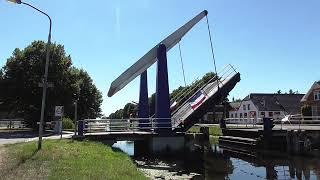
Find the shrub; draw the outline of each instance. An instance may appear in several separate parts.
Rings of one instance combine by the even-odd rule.
[[[72,120],[69,118],[63,118],[62,125],[63,123],[63,129],[74,129],[75,125],[74,126],[73,120]]]
[[[304,105],[303,107],[302,105],[301,112],[303,116],[312,116],[312,112],[311,107],[310,105]]]

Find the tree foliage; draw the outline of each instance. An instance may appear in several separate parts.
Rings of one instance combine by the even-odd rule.
[[[182,105],[180,104],[184,102],[188,99],[197,91],[202,87],[209,82],[213,82],[217,80],[216,76],[215,78],[215,73],[211,72],[210,72],[206,74],[199,80],[194,81],[194,82],[187,86],[181,86],[176,89],[174,89],[171,94],[170,92],[170,96],[172,103],[177,100],[177,106]],[[127,110],[130,103],[127,103],[124,108],[116,111],[116,112],[110,114],[109,117],[110,119],[129,118],[129,116]],[[155,107],[156,95],[154,92],[149,98],[149,113],[150,117],[154,115],[155,113]],[[131,104],[134,106],[136,105]]]
[[[6,65],[2,68],[0,82],[1,86],[0,91],[0,98],[4,100],[6,106],[12,107],[12,111],[17,115],[26,119],[29,125],[35,126],[36,122],[40,120],[40,113],[42,94],[42,89],[39,85],[43,78],[45,62],[45,43],[41,41],[34,41],[23,50],[15,49],[11,57],[7,59]],[[50,47],[50,59],[48,77],[48,82],[52,82],[54,87],[48,89],[47,93],[46,112],[46,120],[48,121],[53,119],[54,111],[54,106],[59,105],[63,105],[65,108],[65,116],[73,118],[74,114],[74,103],[78,98],[78,107],[79,119],[86,118],[94,118],[100,115],[101,111],[100,106],[102,102],[102,96],[100,91],[96,88],[87,72],[81,69],[80,70],[72,66],[72,61],[70,55],[67,55],[64,49],[64,46],[57,44],[52,44]]]
[[[291,89],[290,88],[288,92],[284,92],[279,89],[275,94],[299,94],[299,91],[298,90],[294,91]]]
[[[303,116],[312,116],[312,109],[310,105],[305,105],[301,107],[301,112]]]

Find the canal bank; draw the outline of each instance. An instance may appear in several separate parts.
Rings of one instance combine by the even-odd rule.
[[[216,142],[216,138],[210,136],[210,141],[201,141],[198,137],[187,143],[184,153],[179,156],[153,157],[134,157],[134,142],[117,142],[114,146],[129,154],[135,162],[138,168],[148,177],[152,179],[188,179],[192,178],[197,179],[242,179],[246,180],[255,179],[315,179],[320,178],[320,159],[316,157],[292,156],[288,155],[285,153],[261,154],[256,154],[252,156],[247,156],[237,153],[232,152],[220,147]]]
[[[31,142],[1,146],[0,147],[0,179],[129,179],[147,179],[138,169],[130,157],[126,154],[101,143],[86,141],[81,142],[69,140],[45,140],[42,149],[38,151],[36,142]]]

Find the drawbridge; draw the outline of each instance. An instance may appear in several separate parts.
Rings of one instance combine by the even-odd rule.
[[[229,93],[235,86],[240,80],[240,74],[231,66],[233,65],[229,65],[223,69],[218,75],[209,80],[206,84],[198,88],[196,92],[185,101],[175,110],[171,114],[172,125],[173,129],[179,129],[179,131],[186,131],[195,124],[208,112],[212,111],[214,106],[215,105],[220,103],[227,97]],[[197,103],[193,107],[194,99],[198,99]]]
[[[155,46],[135,63],[125,71],[116,79],[111,84],[108,94],[109,97],[111,97],[123,88],[139,75],[140,77],[139,108],[138,117],[135,125],[130,125],[130,127],[139,127],[139,130],[143,131],[145,130],[150,131],[150,129],[155,130],[158,134],[172,132],[183,132],[187,130],[201,119],[207,112],[212,110],[215,104],[221,103],[240,80],[240,74],[232,65],[228,65],[218,73],[216,69],[210,30],[207,16],[208,12],[205,10],[199,14]],[[203,17],[207,17],[207,22],[215,71],[213,77],[206,82],[185,90],[177,97],[170,99],[167,63],[167,52],[181,41],[181,40]],[[148,68],[155,63],[157,63],[156,98],[155,113],[154,117],[149,117],[148,91],[147,74]]]

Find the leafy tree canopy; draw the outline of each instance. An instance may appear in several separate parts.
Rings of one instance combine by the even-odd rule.
[[[35,126],[36,122],[40,120],[40,113],[42,94],[42,89],[39,85],[43,78],[45,62],[45,48],[46,44],[42,41],[33,41],[30,45],[23,49],[15,49],[11,57],[7,59],[5,66],[0,70],[0,98],[4,101],[6,106],[11,107],[11,111],[28,121],[29,125]],[[102,97],[101,92],[97,89],[88,73],[82,69],[78,69],[72,66],[72,61],[70,55],[67,55],[64,49],[64,46],[57,44],[52,44],[50,47],[50,58],[48,78],[48,82],[52,83],[54,87],[48,89],[46,107],[46,120],[48,121],[53,119],[54,113],[54,106],[59,105],[63,105],[65,108],[65,116],[73,118],[74,114],[74,102],[78,99],[78,115],[79,119],[88,118],[95,118],[101,115],[101,111],[100,106],[102,102]]]
[[[217,80],[214,73],[210,72],[206,74],[199,80],[197,80],[185,87],[181,86],[176,89],[174,89],[170,95],[170,96],[172,103],[177,100],[177,106],[182,105],[180,104],[184,102],[194,94],[199,88],[203,86],[210,81],[211,82],[213,82]],[[109,117],[111,119],[125,118],[129,118],[129,110],[128,112],[129,106],[132,114],[133,110],[133,109],[137,109],[134,104],[129,103],[127,104],[126,104],[124,108],[116,111],[116,112],[110,114]],[[153,93],[149,98],[149,112],[150,117],[154,115],[155,113],[155,93]]]

